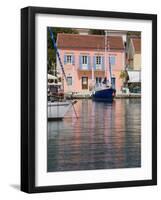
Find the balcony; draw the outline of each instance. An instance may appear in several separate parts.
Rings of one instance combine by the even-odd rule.
[[[93,70],[96,71],[104,71],[104,69],[105,71],[104,66],[100,65],[90,66],[85,64],[81,64],[83,65],[79,66],[79,70],[82,71],[92,71],[92,66],[93,68]]]
[[[104,71],[104,66],[100,65],[102,64],[97,65],[97,63],[94,67],[94,70],[97,71]]]
[[[83,64],[79,66],[79,70],[83,71],[87,71],[91,70],[91,67],[90,66],[86,64]]]

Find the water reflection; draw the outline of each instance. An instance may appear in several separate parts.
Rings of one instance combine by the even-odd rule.
[[[48,157],[47,166],[48,172],[58,171],[102,169],[127,168],[141,167],[141,99],[117,99],[112,105],[107,103],[97,103],[90,100],[79,100],[75,105],[76,111],[79,117],[77,121],[72,108],[67,114],[63,121],[59,122],[48,122]]]

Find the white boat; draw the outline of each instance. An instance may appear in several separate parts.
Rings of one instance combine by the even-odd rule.
[[[48,102],[48,119],[51,120],[62,120],[69,109],[72,105],[72,102],[68,101],[62,102],[55,101],[57,102]]]

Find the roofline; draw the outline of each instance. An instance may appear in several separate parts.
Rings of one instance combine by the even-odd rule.
[[[90,50],[99,51],[99,50],[104,52],[106,50],[104,48],[100,48],[98,49],[90,47],[87,48],[87,47],[82,48],[84,47],[59,47],[58,45],[58,49],[61,50],[81,50],[82,49],[83,50],[85,49],[88,50],[86,49]],[[116,48],[118,49],[114,48],[109,48],[111,49],[107,51],[125,51],[125,48]]]
[[[105,35],[101,35],[93,34],[83,35],[75,33],[58,33],[57,36],[60,35],[76,35],[82,37],[92,37],[90,36],[97,37],[105,37]],[[108,35],[106,36],[109,37],[117,37],[123,39],[121,38],[123,37],[119,36],[114,35],[116,36]]]

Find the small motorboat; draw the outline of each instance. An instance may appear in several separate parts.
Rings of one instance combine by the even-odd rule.
[[[61,101],[60,102],[58,101],[53,102],[49,101],[48,101],[48,120],[62,120],[69,109],[72,105],[73,104],[69,101],[63,101],[65,102]]]
[[[64,94],[58,84],[52,84],[48,85],[48,120],[62,120],[67,112],[71,107],[72,106],[78,101],[74,100],[76,101],[67,100],[64,98]]]

